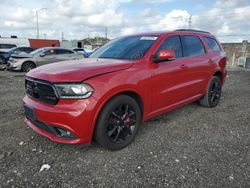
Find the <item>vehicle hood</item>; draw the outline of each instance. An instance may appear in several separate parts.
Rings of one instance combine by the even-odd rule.
[[[89,78],[92,77],[99,75],[113,72],[117,71],[124,70],[132,66],[133,62],[133,61],[122,60],[106,59],[89,58],[85,58],[85,59],[76,60],[59,62],[41,66],[32,70],[28,72],[26,76],[34,78],[48,81],[53,82],[80,82]]]

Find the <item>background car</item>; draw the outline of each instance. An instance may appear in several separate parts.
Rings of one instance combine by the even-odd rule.
[[[85,58],[90,56],[93,52],[88,50],[86,50],[83,48],[73,48],[72,50],[79,53],[83,54],[83,55]]]
[[[50,63],[62,61],[80,59],[84,57],[80,54],[72,50],[68,49],[53,47],[47,47],[45,48],[41,48],[34,51],[29,54],[13,54],[10,58],[7,65],[7,69],[10,70],[20,70],[26,72],[38,66]]]
[[[23,52],[28,53],[32,52],[33,50],[34,52],[34,49],[30,47],[15,47],[13,48],[12,48],[8,51],[0,51],[0,64],[4,64],[8,62],[9,59],[12,54],[19,54]]]
[[[0,43],[0,51],[8,51],[12,48],[16,47],[18,46],[14,44],[10,44]]]

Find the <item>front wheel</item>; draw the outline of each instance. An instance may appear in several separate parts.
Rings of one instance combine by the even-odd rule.
[[[216,76],[213,76],[212,79],[211,79],[205,96],[199,100],[200,105],[205,107],[209,107],[212,108],[218,105],[219,101],[220,101],[221,95],[222,86],[220,78]]]
[[[28,72],[36,67],[36,65],[32,62],[24,62],[22,66],[22,71],[24,72]]]
[[[96,125],[95,134],[95,139],[99,144],[108,149],[113,150],[118,150],[123,148],[130,144],[134,138],[138,130],[141,120],[141,112],[138,103],[132,98],[126,95],[118,95],[112,99],[107,103],[103,109],[100,114]]]

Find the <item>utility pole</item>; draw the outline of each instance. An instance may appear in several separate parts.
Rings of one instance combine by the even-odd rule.
[[[108,38],[108,27],[106,25],[105,30],[105,36],[107,40]]]
[[[61,39],[63,42],[64,38],[64,33],[62,31],[62,39]]]
[[[39,11],[45,10],[48,8],[40,8],[42,9],[37,9],[36,12],[36,23],[37,35],[37,39],[39,39],[39,16],[38,18]]]
[[[36,20],[37,34],[37,39],[39,39],[39,29],[38,16],[38,10],[36,10]]]
[[[188,28],[191,29],[192,25],[192,14],[189,18],[188,23]]]

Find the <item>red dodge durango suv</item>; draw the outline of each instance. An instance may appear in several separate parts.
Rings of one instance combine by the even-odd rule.
[[[181,29],[176,31],[160,33],[147,33],[123,37],[115,39],[103,46],[88,58],[45,65],[32,70],[27,73],[25,81],[26,95],[23,99],[24,110],[27,124],[36,132],[56,142],[72,144],[90,144],[93,139],[106,148],[113,150],[124,148],[133,140],[141,123],[153,117],[197,100],[201,106],[214,107],[218,104],[221,94],[221,89],[226,77],[226,59],[225,54],[218,40],[209,32],[194,30]]]

